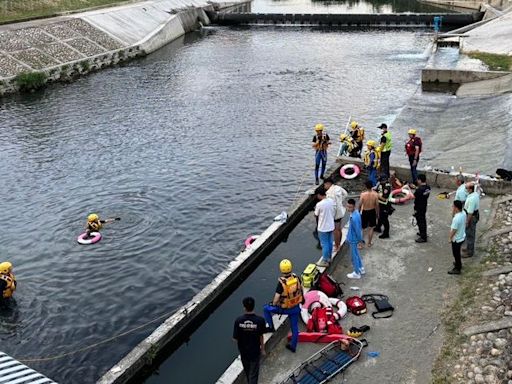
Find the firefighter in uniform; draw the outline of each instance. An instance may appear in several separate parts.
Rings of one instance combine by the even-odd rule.
[[[271,332],[275,331],[272,318],[272,314],[286,314],[289,318],[292,336],[290,343],[285,347],[294,353],[296,350],[299,331],[298,324],[300,312],[300,304],[304,301],[302,285],[299,277],[292,272],[292,265],[291,261],[287,259],[283,259],[279,264],[281,275],[279,278],[274,297],[272,303],[265,305],[263,309],[263,314],[268,327],[267,330]]]
[[[350,153],[350,157],[361,157],[361,153],[363,149],[363,144],[365,137],[365,132],[363,128],[355,121],[351,121],[351,128],[352,130],[351,135],[356,144],[357,144],[354,148]]]
[[[9,262],[2,262],[0,265],[0,293],[1,291],[0,299],[0,303],[8,300],[12,297],[14,292],[16,289],[16,280],[14,275],[12,272],[12,264]]]
[[[315,151],[315,181],[317,186],[319,183],[319,178],[324,179],[324,173],[326,168],[327,158],[327,150],[330,144],[330,138],[328,134],[324,131],[324,124],[317,124],[315,127],[315,134],[312,141],[312,146]]]

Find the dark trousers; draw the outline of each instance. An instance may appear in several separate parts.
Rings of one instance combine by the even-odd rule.
[[[417,161],[415,166],[413,166],[414,158],[415,155],[409,155],[409,160],[410,164],[411,174],[413,184],[415,184],[417,180],[417,166],[419,159]]]
[[[452,244],[452,253],[455,261],[454,265],[455,269],[459,270],[459,272],[462,268],[461,257],[461,247],[463,243],[464,242],[459,242],[459,243],[452,241],[451,246]]]
[[[242,364],[245,372],[248,384],[257,384],[258,382],[259,371],[260,361],[259,356],[256,360],[252,359],[248,359],[243,357],[241,357]]]
[[[387,177],[389,178],[390,176],[389,170],[390,166],[389,162],[391,151],[384,151],[386,152],[381,152],[381,173]]]
[[[465,238],[467,251],[468,256],[473,256],[474,254],[475,249],[476,231],[476,226],[478,221],[474,214],[469,222],[469,226],[466,229],[466,240]]]
[[[426,215],[426,211],[416,211],[416,215],[415,215],[421,239],[427,240],[427,230]]]
[[[382,235],[385,236],[389,236],[389,231],[390,227],[389,222],[388,208],[387,205],[381,204],[379,204],[379,219],[377,225],[377,229],[379,229],[380,230],[383,225],[384,229]]]

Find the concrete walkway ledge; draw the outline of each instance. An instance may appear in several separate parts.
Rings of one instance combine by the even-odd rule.
[[[191,334],[204,318],[216,308],[220,302],[240,284],[282,240],[307,214],[314,206],[316,199],[314,195],[303,195],[299,201],[288,213],[288,219],[286,223],[274,222],[259,236],[251,246],[243,251],[209,284],[187,303],[181,307],[149,336],[141,342],[125,357],[98,380],[96,384],[118,384],[125,383],[137,376],[143,368],[152,364],[153,359],[165,348],[173,345],[177,346],[186,336]],[[335,178],[339,173],[340,165],[336,164],[325,174]],[[279,321],[276,316],[276,327],[281,324],[284,320]]]

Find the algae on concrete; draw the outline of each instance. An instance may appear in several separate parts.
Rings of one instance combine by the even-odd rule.
[[[512,56],[497,54],[482,52],[468,52],[467,55],[472,58],[477,59],[481,61],[488,66],[490,70],[499,71],[505,71],[512,70]]]

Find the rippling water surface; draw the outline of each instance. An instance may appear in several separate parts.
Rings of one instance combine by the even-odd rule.
[[[113,336],[176,309],[212,280],[237,254],[248,234],[261,232],[281,210],[286,209],[296,197],[297,187],[311,187],[313,157],[310,145],[313,125],[323,121],[332,137],[344,129],[349,113],[366,125],[371,136],[377,137],[377,123],[390,122],[418,87],[419,70],[424,64],[427,38],[411,31],[350,32],[303,29],[234,29],[208,28],[200,34],[192,34],[144,59],[94,74],[71,84],[53,86],[41,93],[7,99],[1,104],[0,159],[3,166],[2,178],[0,258],[12,260],[20,283],[15,306],[0,313],[0,349],[20,359],[45,358],[70,352]],[[92,383],[155,327],[148,327],[99,347],[51,361],[32,361],[28,364],[62,383]],[[122,220],[104,227],[100,244],[82,247],[75,242],[89,212],[99,212],[102,217],[119,216]]]

